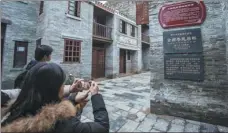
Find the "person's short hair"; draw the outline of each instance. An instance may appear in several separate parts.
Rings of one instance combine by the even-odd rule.
[[[44,56],[48,56],[51,55],[51,54],[53,51],[52,47],[45,45],[41,45],[37,47],[35,51],[35,60],[37,61],[41,61],[42,60]]]

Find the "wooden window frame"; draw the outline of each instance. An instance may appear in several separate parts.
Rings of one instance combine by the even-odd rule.
[[[122,22],[124,21],[120,20],[119,23],[119,32],[123,33],[122,32]]]
[[[120,31],[121,33],[126,34],[127,34],[127,22],[126,22],[122,20],[121,19],[119,24],[121,25],[119,25]],[[125,28],[123,28],[123,25],[124,25]],[[124,23],[125,24],[123,24],[123,23]]]
[[[131,25],[131,36],[134,37],[136,36],[136,32],[134,31],[136,31],[136,27],[133,25]]]
[[[64,40],[64,51],[63,62],[66,63],[80,63],[81,61],[81,42],[82,42],[81,40],[65,39]],[[68,45],[67,43],[68,40]],[[69,43],[72,42],[71,44]],[[66,54],[67,51],[67,56]],[[71,50],[70,48],[71,46]],[[70,54],[71,52],[71,56]],[[78,52],[78,56],[77,54]],[[78,61],[77,59],[78,57]]]
[[[81,1],[68,1],[68,14],[69,14],[76,17],[80,17],[81,9]],[[75,2],[73,3],[74,7],[73,6],[74,10],[73,8],[73,14],[69,12],[71,12],[70,6],[71,7],[72,2]]]
[[[39,14],[40,16],[43,12],[44,4],[44,1],[40,1]]]
[[[13,64],[13,68],[23,68],[27,63],[28,49],[28,42],[24,41],[15,41],[14,50],[14,55]],[[16,63],[15,65],[16,59],[16,53],[17,49],[15,48],[17,48],[17,44],[22,42],[27,43],[25,49],[25,63],[23,67],[16,67]]]
[[[42,42],[42,38],[40,38],[36,40],[36,47],[40,46]]]

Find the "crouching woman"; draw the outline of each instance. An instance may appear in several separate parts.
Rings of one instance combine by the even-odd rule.
[[[91,100],[93,108],[94,122],[82,123],[78,118],[76,114],[78,110],[84,107],[87,101],[81,100],[80,103],[76,103],[75,98],[68,100],[62,100],[64,91],[63,89],[64,87],[65,75],[62,69],[57,65],[53,63],[39,63],[31,69],[26,76],[24,83],[21,89],[21,92],[18,97],[14,104],[9,108],[5,117],[3,117],[1,125],[2,126],[1,131],[4,132],[75,132],[79,133],[96,132],[109,132],[109,120],[107,111],[101,94],[98,94],[98,87],[96,83],[92,82],[90,89],[91,95],[92,95]]]

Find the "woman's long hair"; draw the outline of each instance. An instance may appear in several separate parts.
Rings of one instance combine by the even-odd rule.
[[[6,120],[2,123],[2,127],[6,124],[11,122],[16,119],[27,115],[35,115],[39,109],[43,106],[50,103],[57,102],[60,100],[59,95],[60,89],[64,82],[66,77],[64,72],[61,67],[56,64],[52,63],[45,63],[41,62],[36,65],[30,70],[28,72],[25,77],[24,83],[23,83],[20,94],[15,102],[8,111],[10,114]]]

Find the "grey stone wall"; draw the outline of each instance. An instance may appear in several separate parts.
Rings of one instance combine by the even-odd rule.
[[[228,78],[228,74],[227,68],[228,64],[227,55],[228,51],[227,38],[227,12],[227,1],[219,0],[203,0],[206,6],[207,12],[207,16],[205,22],[201,26],[187,27],[183,28],[169,29],[171,30],[200,27],[202,34],[203,47],[205,78],[204,82],[196,82],[177,80],[164,80],[164,70],[163,47],[163,38],[162,34],[165,30],[161,28],[161,27],[158,21],[158,13],[161,6],[168,2],[172,2],[172,0],[161,0],[157,1],[152,1],[150,7],[150,24],[151,48],[151,61],[150,67],[152,76],[151,81],[151,112],[159,114],[166,114],[197,120],[210,122],[215,124],[219,124],[227,126],[228,116],[228,96],[228,83],[227,85]]]
[[[149,46],[147,47],[142,47],[142,64],[143,66],[142,65],[143,70],[149,70],[150,64],[150,47]]]
[[[43,22],[40,23],[41,27],[40,28],[45,30],[41,30],[36,34],[40,34],[44,31],[43,35],[42,44],[49,45],[53,47],[54,51],[52,55],[52,61],[56,63],[61,65],[61,66],[67,74],[72,74],[77,77],[83,78],[86,77],[91,78],[92,50],[92,43],[93,9],[93,5],[89,4],[85,2],[81,2],[81,9],[80,18],[75,17],[67,14],[68,8],[68,1],[45,1],[44,4],[46,10],[44,14]],[[64,40],[65,38],[77,40],[82,40],[81,47],[81,56],[80,63],[73,63],[69,64],[63,62],[64,46]]]
[[[115,31],[113,30],[115,27],[115,22],[114,24],[115,17],[114,15],[110,15],[106,17],[106,25],[113,28],[112,31],[112,37],[113,41],[110,45],[110,43],[107,43],[105,46],[106,50],[105,61],[105,77],[109,78],[113,78],[116,77],[117,73],[114,73],[114,70],[116,66],[114,65],[114,61],[116,57],[114,56],[115,48],[116,44],[115,46]]]
[[[113,30],[112,34],[113,42],[112,44],[113,48],[113,58],[112,56],[113,60],[113,77],[116,77],[119,73],[119,56],[120,50],[117,44],[118,43],[117,39],[118,39],[117,35],[119,32],[119,30],[117,30],[119,26],[118,19],[117,15],[114,15],[113,22]]]
[[[111,7],[119,11],[125,15],[129,18],[135,21],[136,20],[136,16],[135,11],[136,13],[136,8],[135,1],[108,1],[104,4]]]
[[[115,66],[113,66],[113,58],[114,60],[113,55],[113,50],[114,52],[113,45],[111,44],[107,44],[105,48],[106,48],[105,55],[106,53],[105,58],[105,77],[112,78],[113,78],[113,70]]]
[[[38,17],[37,19],[36,34],[36,39],[40,39],[41,37],[41,44],[43,45],[47,45],[46,43],[48,39],[49,36],[48,35],[46,31],[48,28],[48,15],[47,17],[48,13],[48,7],[46,3],[44,1],[43,12],[43,13],[39,15],[39,10],[37,10]],[[39,0],[37,4],[38,6],[40,5],[40,1]]]
[[[37,11],[38,7],[36,2],[32,2],[30,1],[23,3],[24,2],[10,1],[1,1],[1,12],[2,18],[7,19],[12,21],[12,24],[8,25],[7,24],[6,33],[4,47],[3,68],[3,73],[2,82],[3,80],[2,88],[9,88],[13,87],[13,81],[16,77],[23,69],[17,69],[13,68],[14,52],[15,41],[28,41],[28,51],[27,62],[29,62],[34,56],[35,45],[36,35],[37,13]]]

